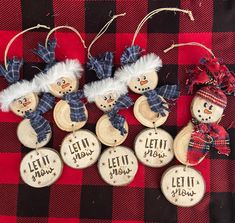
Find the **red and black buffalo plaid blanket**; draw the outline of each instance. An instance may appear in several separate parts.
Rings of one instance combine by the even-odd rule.
[[[0,113],[0,223],[7,223],[110,223],[138,223],[149,222],[162,223],[231,223],[235,221],[235,130],[232,126],[229,130],[231,140],[231,153],[229,157],[218,155],[216,150],[211,150],[209,156],[196,167],[202,174],[206,182],[206,194],[202,201],[196,206],[189,208],[180,208],[171,204],[165,199],[160,190],[160,180],[163,172],[170,166],[177,164],[176,159],[167,166],[162,168],[152,168],[146,167],[139,163],[139,169],[134,181],[130,185],[123,187],[113,187],[106,184],[99,175],[96,165],[83,170],[75,170],[65,165],[63,173],[60,179],[50,187],[39,189],[30,187],[23,183],[20,177],[19,170],[20,161],[25,154],[30,151],[19,143],[16,134],[16,128],[21,119],[10,112]],[[115,65],[119,66],[119,58],[125,47],[130,45],[135,29],[140,21],[148,12],[160,7],[177,7],[192,10],[195,21],[190,21],[186,15],[172,12],[162,12],[152,17],[143,27],[137,39],[136,43],[149,52],[154,52],[162,58],[164,65],[159,74],[160,81],[159,85],[180,83],[181,89],[181,95],[175,106],[172,106],[170,116],[162,128],[166,129],[174,137],[177,133],[190,119],[190,104],[192,97],[187,94],[185,83],[187,78],[186,69],[192,68],[206,52],[200,48],[194,47],[181,47],[164,54],[163,50],[173,43],[190,42],[199,42],[212,49],[215,55],[222,58],[231,70],[235,70],[235,0],[148,0],[53,0],[1,0],[0,17],[0,58],[2,64],[4,51],[7,43],[13,36],[22,30],[40,23],[52,27],[60,25],[70,25],[79,30],[88,45],[104,24],[115,14],[126,12],[127,16],[119,18],[113,22],[107,31],[97,42],[92,49],[92,54],[97,55],[107,50],[115,52]],[[47,32],[43,30],[37,30],[28,33],[16,40],[10,49],[9,56],[23,57],[24,63],[22,78],[31,79],[38,71],[32,65],[43,69],[44,65],[32,52],[39,42],[44,43]],[[87,59],[86,51],[75,34],[65,30],[59,30],[55,35],[59,45],[56,50],[58,61],[67,58],[77,58],[85,65]],[[123,112],[129,124],[129,136],[123,145],[133,148],[135,136],[144,128],[134,117],[131,109]],[[53,128],[53,136],[48,146],[59,150],[63,138],[67,133],[58,129],[53,121],[52,112],[46,115]],[[226,111],[221,123],[226,128],[234,121],[235,97],[229,96]],[[96,122],[102,114],[93,103],[88,105],[89,119],[85,127],[94,131]],[[86,69],[81,85],[96,80],[95,73]],[[0,83],[0,90],[4,89],[8,85],[2,77]]]

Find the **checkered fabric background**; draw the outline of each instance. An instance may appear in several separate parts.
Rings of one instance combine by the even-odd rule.
[[[230,157],[220,156],[214,151],[210,151],[210,155],[201,164],[196,167],[202,174],[206,182],[206,193],[204,199],[196,206],[189,208],[180,208],[171,204],[165,199],[160,190],[160,179],[163,172],[170,166],[177,164],[176,159],[167,166],[162,168],[148,168],[139,163],[139,169],[134,181],[130,185],[123,187],[112,187],[103,182],[98,173],[96,165],[83,170],[74,170],[65,165],[63,173],[60,179],[50,187],[39,189],[35,189],[24,184],[20,178],[19,167],[22,157],[31,150],[22,146],[19,142],[16,135],[16,128],[21,119],[10,112],[6,113],[0,112],[0,223],[7,223],[76,223],[125,223],[140,223],[144,222],[167,223],[190,223],[194,222],[203,223],[231,223],[235,221],[235,129],[229,128],[232,152]],[[192,67],[206,52],[200,48],[194,47],[181,47],[166,54],[162,51],[173,43],[195,41],[202,43],[211,48],[217,57],[223,58],[230,69],[235,70],[235,0],[170,0],[151,0],[147,1],[139,0],[88,0],[42,0],[38,1],[26,0],[1,0],[0,27],[0,58],[3,63],[3,56],[6,45],[13,36],[22,30],[40,23],[52,27],[65,24],[73,26],[81,32],[88,45],[100,29],[109,19],[111,15],[126,12],[127,15],[114,21],[108,30],[97,42],[92,49],[92,54],[96,55],[107,50],[115,52],[115,63],[118,67],[120,55],[126,46],[129,46],[138,23],[148,12],[160,7],[179,7],[192,10],[195,18],[194,22],[190,21],[187,15],[169,12],[162,12],[156,15],[145,24],[138,36],[136,43],[150,52],[156,53],[163,59],[164,65],[159,74],[160,81],[159,85],[180,83],[182,94],[176,105],[172,107],[172,111],[166,123],[161,127],[168,131],[174,136],[190,119],[190,103],[193,97],[188,95],[184,84],[186,79],[185,69]],[[16,40],[9,51],[9,56],[15,55],[23,58],[25,62],[21,78],[30,79],[39,71],[31,66],[43,68],[44,64],[32,52],[39,42],[43,43],[47,34],[46,30],[37,30],[28,33]],[[87,60],[86,52],[75,34],[65,30],[60,30],[55,35],[59,45],[56,50],[57,59],[62,60],[66,58],[78,58],[84,65]],[[143,128],[134,117],[131,109],[123,112],[129,124],[129,135],[124,145],[133,148],[134,138]],[[66,133],[58,129],[52,119],[52,112],[46,115],[53,127],[53,136],[48,146],[59,150],[61,142]],[[102,114],[93,104],[88,105],[89,119],[85,127],[94,131],[96,122]],[[229,97],[229,102],[222,123],[225,127],[229,126],[234,119],[235,97]],[[96,80],[94,71],[86,71],[80,85]],[[4,89],[7,85],[6,81],[1,78],[0,83],[0,89]],[[131,94],[136,99],[137,95]]]

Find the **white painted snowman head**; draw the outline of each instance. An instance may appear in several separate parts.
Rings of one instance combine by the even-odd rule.
[[[198,91],[197,92],[192,101],[191,106],[191,111],[192,115],[195,119],[201,123],[214,123],[218,121],[221,118],[225,108],[227,104],[227,98],[223,91],[213,86],[206,86],[208,87],[204,87]]]
[[[94,102],[99,109],[105,112],[110,111],[114,106],[119,97],[127,93],[128,91],[126,86],[124,83],[117,80],[113,78],[105,78],[105,79],[98,81],[97,81],[84,85],[84,92],[85,96],[90,103]]]
[[[35,110],[38,104],[38,95],[37,97],[38,90],[37,88],[32,81],[22,80],[24,81],[19,81],[14,84],[11,85],[7,88],[0,92],[0,102],[1,110],[5,112],[9,111],[9,109],[17,115],[20,116],[24,116],[26,111],[30,112]]]
[[[56,64],[46,71],[46,73],[42,73],[35,76],[34,81],[40,90],[41,91],[45,92],[49,92],[54,95],[54,96],[60,98],[64,96],[65,94],[77,91],[79,83],[79,79],[81,78],[83,69],[79,61],[74,59],[68,59],[64,61],[56,63]]]
[[[138,94],[142,94],[147,91],[155,89],[158,83],[158,76],[157,72],[162,66],[162,60],[158,56],[153,53],[152,53],[140,57],[136,62],[129,64],[127,64],[119,69],[115,72],[115,78],[123,82],[125,82],[132,91]]]

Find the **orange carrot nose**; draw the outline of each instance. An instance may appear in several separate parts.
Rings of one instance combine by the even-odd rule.
[[[115,100],[111,98],[110,98],[106,101],[109,103],[113,102]]]
[[[212,114],[212,112],[207,109],[204,109],[204,113],[208,114]]]
[[[61,87],[63,89],[69,86],[71,84],[68,83],[63,84]]]
[[[30,104],[32,103],[29,101],[26,102],[24,102],[23,105],[25,107],[29,105]]]
[[[143,85],[148,83],[148,80],[144,80],[140,81],[140,84]]]

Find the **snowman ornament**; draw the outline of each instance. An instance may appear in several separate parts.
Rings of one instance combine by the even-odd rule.
[[[136,45],[126,48],[121,58],[122,67],[115,72],[115,78],[122,82],[126,83],[130,90],[138,94],[143,94],[136,101],[134,107],[134,114],[136,118],[140,123],[148,128],[139,133],[135,140],[135,152],[139,160],[144,164],[151,167],[161,167],[169,163],[174,158],[173,149],[173,137],[163,129],[157,128],[161,125],[165,123],[169,114],[169,107],[167,101],[164,99],[177,99],[179,95],[179,90],[177,85],[167,85],[156,88],[158,83],[158,72],[162,66],[162,60],[156,54],[152,53],[141,56],[142,49]]]
[[[10,110],[15,114],[23,118],[27,111],[31,112],[35,110],[38,104],[39,99],[38,96],[38,89],[36,85],[26,80],[20,80],[20,70],[23,64],[23,60],[21,60],[14,56],[12,59],[7,59],[7,55],[10,48],[14,41],[21,35],[31,30],[41,28],[50,29],[47,26],[38,24],[37,26],[31,27],[19,33],[12,38],[7,45],[5,50],[4,57],[4,66],[0,65],[0,76],[3,76],[9,84],[9,87],[0,92],[0,107],[3,112],[7,112]]]
[[[35,50],[35,53],[41,57],[46,63],[46,67],[44,71],[37,75],[34,79],[35,84],[38,86],[41,91],[45,92],[49,92],[56,97],[61,98],[61,100],[57,102],[53,113],[54,119],[56,123],[59,128],[65,131],[71,132],[81,128],[85,125],[87,118],[87,111],[84,105],[81,100],[84,96],[82,91],[78,91],[79,80],[82,76],[83,69],[80,63],[77,59],[67,59],[64,61],[56,62],[55,58],[55,54],[56,40],[48,40],[51,33],[59,28],[57,26],[48,34],[46,44],[45,42],[46,47],[38,43],[38,49]],[[80,108],[85,110],[85,115],[83,116],[76,115],[76,113]],[[69,27],[73,30],[75,28]],[[79,103],[75,103],[76,100]]]
[[[174,152],[176,157],[180,162],[184,164],[193,166],[199,164],[206,156],[209,152],[211,148],[215,148],[219,154],[227,155],[228,156],[230,152],[229,143],[229,136],[225,129],[220,125],[218,123],[222,117],[225,108],[227,104],[227,98],[225,94],[218,87],[214,86],[206,86],[197,91],[192,101],[191,106],[192,122],[189,122],[189,124],[179,132],[174,141]]]
[[[127,95],[128,90],[126,84],[112,77],[111,79],[113,63],[113,53],[107,52],[97,57],[92,57],[88,49],[89,60],[88,63],[88,67],[96,72],[97,78],[101,80],[84,85],[84,92],[89,102],[95,102],[96,106],[105,113],[97,122],[96,127],[96,134],[98,138],[104,145],[109,146],[101,155],[98,162],[98,168],[101,178],[107,183],[114,186],[123,186],[132,182],[136,174],[138,169],[138,163],[136,157],[131,149],[121,145],[125,140],[128,134],[128,125],[125,119],[119,112],[122,109],[126,109],[133,104],[132,100]],[[111,22],[108,22],[101,31],[108,27]],[[112,17],[111,21],[118,16],[121,16],[125,14],[121,14]],[[94,42],[94,40],[88,48],[89,49]],[[101,34],[96,35],[100,36]]]
[[[100,143],[95,135],[90,131],[85,129],[81,129],[86,123],[88,119],[88,112],[82,100],[85,96],[83,90],[78,90],[79,80],[82,76],[83,69],[79,61],[74,59],[68,59],[64,61],[56,63],[55,60],[55,52],[56,40],[47,41],[53,32],[61,28],[69,28],[77,34],[79,33],[73,27],[65,26],[57,27],[51,30],[46,39],[47,48],[39,44],[37,54],[41,56],[47,64],[46,70],[41,74],[37,76],[35,80],[44,92],[50,92],[55,96],[62,99],[56,103],[53,114],[55,122],[60,129],[65,131],[70,132],[63,140],[61,145],[60,152],[63,161],[70,167],[76,169],[84,169],[94,164],[98,159],[101,149]],[[84,47],[86,43],[82,40]]]
[[[89,103],[95,103],[98,109],[99,109],[105,113],[97,122],[96,127],[96,132],[97,136],[102,143],[109,146],[112,146],[120,144],[126,140],[128,129],[128,125],[124,117],[118,114],[119,110],[122,109],[127,108],[132,105],[131,99],[126,95],[128,91],[126,84],[112,77],[112,72],[114,56],[112,52],[106,52],[95,57],[91,56],[91,48],[94,44],[105,32],[114,19],[120,17],[125,16],[125,13],[122,14],[114,15],[104,26],[95,37],[88,47],[88,60],[87,65],[88,69],[95,71],[96,76],[98,80],[84,85],[84,94],[87,99]]]
[[[189,77],[186,82],[188,86],[190,94],[196,85],[203,87],[197,91],[191,103],[191,109],[192,121],[188,123],[188,125],[179,132],[174,141],[174,150],[176,158],[182,163],[186,165],[193,166],[199,164],[204,159],[211,149],[216,149],[219,154],[226,155],[228,156],[230,152],[229,143],[229,135],[223,127],[219,123],[222,117],[227,104],[227,99],[226,94],[230,95],[234,94],[235,88],[235,78],[233,73],[226,66],[221,59],[216,58],[211,49],[207,48],[206,46],[196,42],[175,44],[163,51],[166,52],[176,47],[187,46],[196,46],[205,49],[210,55],[202,58],[199,65],[192,70],[187,71]]]
[[[23,181],[30,186],[38,188],[49,186],[59,179],[63,169],[63,163],[57,151],[51,148],[44,147],[49,141],[52,135],[52,131],[49,123],[42,115],[53,107],[54,103],[54,97],[49,93],[43,93],[43,94],[35,111],[33,112],[26,112],[25,119],[18,126],[17,131],[17,135],[20,142],[25,146],[34,150],[26,154],[22,160],[20,164],[20,174]]]

